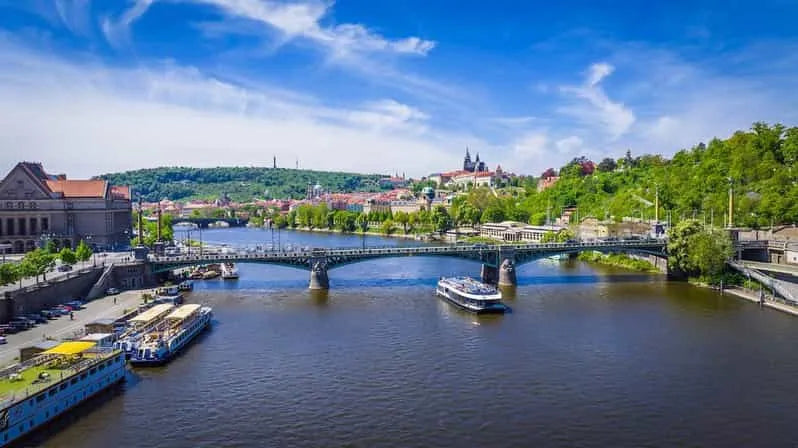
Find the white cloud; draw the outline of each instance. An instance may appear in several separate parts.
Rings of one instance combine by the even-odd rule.
[[[572,104],[558,108],[560,112],[575,117],[587,126],[593,126],[600,125],[607,134],[613,139],[617,139],[629,131],[636,119],[634,113],[622,103],[612,101],[600,86],[601,81],[613,72],[614,67],[606,63],[596,63],[591,66],[585,83],[580,86],[564,86],[560,88],[561,91],[575,100]]]
[[[0,65],[6,67],[0,77],[0,147],[9,148],[0,154],[0,165],[11,166],[19,160],[41,160],[54,171],[64,171],[74,177],[87,176],[110,171],[162,165],[210,166],[267,164],[273,154],[286,165],[292,166],[296,158],[304,168],[368,172],[386,172],[398,167],[407,167],[408,174],[421,175],[452,165],[459,155],[449,154],[446,148],[455,150],[469,141],[482,143],[470,136],[449,134],[426,128],[427,115],[416,108],[393,100],[379,100],[354,109],[327,107],[314,98],[278,89],[240,87],[209,77],[195,69],[171,65],[135,69],[109,68],[103,65],[71,62],[10,45],[0,37]]]
[[[54,6],[57,14],[62,23],[73,33],[85,36],[91,35],[90,0],[54,0]]]
[[[299,38],[306,39],[329,50],[334,57],[345,57],[355,53],[381,52],[402,54],[425,55],[435,47],[435,42],[414,36],[398,39],[389,39],[371,30],[360,24],[346,23],[330,26],[322,25],[321,21],[330,11],[332,3],[315,0],[304,0],[288,3],[269,0],[183,0],[215,7],[231,18],[249,20],[263,24],[280,33],[283,41]],[[110,43],[120,45],[128,34],[130,25],[144,14],[154,0],[136,0],[133,6],[122,14],[118,20],[107,19],[103,21],[102,27]],[[225,29],[216,26],[215,32]]]
[[[570,136],[559,140],[554,144],[560,153],[569,155],[574,153],[578,150],[582,148],[583,144],[583,140],[576,136]]]

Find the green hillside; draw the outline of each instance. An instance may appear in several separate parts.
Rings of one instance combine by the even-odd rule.
[[[214,199],[225,193],[235,201],[246,201],[255,198],[304,198],[308,182],[320,184],[324,189],[336,192],[369,191],[379,191],[378,181],[384,175],[331,172],[277,168],[247,167],[227,167],[205,168],[175,167],[160,167],[117,173],[104,174],[98,177],[119,185],[131,185],[136,197],[140,194],[144,201],[155,201],[165,198],[173,200],[202,199]]]
[[[787,128],[783,126],[755,123],[750,131],[739,131],[726,140],[717,139],[679,151],[670,160],[658,155],[627,156],[618,160],[604,159],[595,168],[586,160],[576,159],[559,170],[560,179],[555,185],[541,192],[529,187],[524,192],[497,198],[479,189],[471,193],[467,199],[456,201],[455,214],[462,205],[469,204],[482,211],[481,221],[498,221],[505,218],[542,224],[549,208],[553,217],[559,215],[562,207],[578,207],[580,217],[591,216],[602,219],[613,217],[618,220],[625,216],[653,218],[655,197],[658,190],[660,203],[659,216],[663,220],[670,214],[673,222],[694,217],[722,227],[728,208],[728,195],[730,180],[733,188],[735,205],[734,224],[740,226],[762,227],[777,224],[798,222],[798,127]]]

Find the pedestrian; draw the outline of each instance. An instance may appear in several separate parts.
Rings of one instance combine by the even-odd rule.
[[[117,299],[115,296],[113,299],[113,303],[115,304],[117,303]]]

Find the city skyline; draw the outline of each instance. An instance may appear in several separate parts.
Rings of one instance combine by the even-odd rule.
[[[604,156],[619,158],[624,152],[665,154],[748,127],[755,121],[798,123],[795,56],[798,38],[790,25],[798,13],[798,6],[784,2],[728,5],[722,2],[703,2],[695,6],[619,4],[610,11],[585,2],[567,5],[497,3],[488,8],[483,5],[345,2],[218,0],[100,2],[45,0],[33,2],[0,1],[0,61],[6,69],[0,75],[0,146],[4,147],[2,163],[11,168],[19,159],[35,160],[79,178],[115,171],[158,166],[273,165],[293,168],[297,158],[302,169],[385,173],[400,170],[415,178],[458,165],[466,146],[515,173],[536,175],[582,154],[597,161]]]

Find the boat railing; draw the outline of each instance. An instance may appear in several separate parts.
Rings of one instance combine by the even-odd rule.
[[[17,402],[24,400],[39,393],[51,387],[55,384],[78,374],[90,368],[107,360],[108,356],[96,356],[85,358],[60,370],[58,379],[48,379],[44,381],[32,383],[23,390],[14,391],[9,395],[0,398],[0,409],[5,409]],[[0,378],[6,378],[13,374],[18,373],[25,369],[38,366],[54,360],[60,355],[39,355],[27,361],[9,367],[0,371]],[[108,355],[116,350],[112,347],[95,347],[84,352],[99,355]],[[9,370],[14,368],[19,369],[15,372],[9,372]]]

